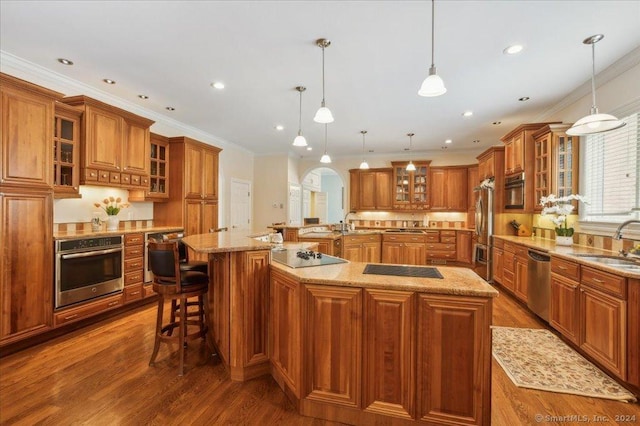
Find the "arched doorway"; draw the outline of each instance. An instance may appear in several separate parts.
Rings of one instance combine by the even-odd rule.
[[[347,206],[346,207],[345,187],[343,179],[335,170],[327,167],[318,167],[308,171],[303,177],[302,182],[302,218],[318,218],[321,223],[338,223],[343,219]]]

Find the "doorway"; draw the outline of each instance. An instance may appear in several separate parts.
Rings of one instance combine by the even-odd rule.
[[[230,182],[230,228],[236,230],[251,230],[252,226],[251,219],[251,207],[252,203],[251,190],[251,182],[232,178]]]
[[[346,212],[345,187],[342,177],[333,169],[326,167],[319,167],[308,171],[304,176],[302,180],[303,191],[308,191],[309,195],[305,195],[303,210],[305,217],[318,217],[321,223],[338,223],[343,219]]]

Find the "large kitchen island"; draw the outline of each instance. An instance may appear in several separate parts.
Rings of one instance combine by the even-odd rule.
[[[197,252],[208,253],[212,278],[209,299],[212,315],[210,327],[220,357],[229,368],[233,380],[244,380],[270,373],[302,415],[354,424],[399,424],[419,422],[425,424],[490,424],[491,333],[492,299],[499,293],[469,269],[438,266],[439,278],[425,278],[364,273],[367,263],[349,262],[319,266],[294,268],[272,260],[271,245],[253,239],[222,233],[189,236],[183,241]],[[293,245],[286,248],[296,251],[305,246]]]

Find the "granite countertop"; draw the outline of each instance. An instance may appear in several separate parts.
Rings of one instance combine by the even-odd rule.
[[[599,255],[614,256],[624,258],[617,253],[612,251],[585,246],[575,244],[571,246],[565,246],[557,245],[554,240],[537,237],[535,238],[499,235],[492,236],[505,241],[516,243],[530,248],[539,250],[564,259],[607,272],[622,276],[634,278],[640,278],[640,272],[623,269],[586,259],[576,255]],[[640,261],[635,259],[638,263],[640,266]]]
[[[95,232],[92,231],[78,230],[55,232],[53,236],[54,240],[64,239],[83,238],[114,236],[133,233],[168,232],[182,230],[182,227],[170,226],[156,226],[156,227],[122,229],[115,231],[109,231],[103,230]]]
[[[384,228],[377,228],[357,229],[354,231],[350,231],[343,233],[339,231],[313,232],[309,232],[299,236],[299,239],[309,238],[320,239],[329,239],[334,240],[344,236],[370,235],[383,234],[388,232],[401,233],[400,229],[417,230],[425,231],[425,234],[431,231],[453,230],[454,231],[473,231],[473,229],[465,228],[449,228],[421,227],[399,228],[397,229],[386,227]],[[409,231],[404,234],[410,235],[415,234]],[[416,233],[417,235],[421,235],[420,233]]]
[[[205,253],[216,253],[245,251],[268,250],[274,248],[274,243],[260,241],[248,236],[246,231],[228,231],[226,232],[219,232],[187,236],[182,239],[184,243],[196,252]],[[293,249],[307,249],[315,245],[312,243],[298,243],[284,242],[283,247]]]
[[[447,267],[437,266],[438,271],[442,274],[443,279],[431,278],[402,277],[385,275],[363,274],[364,269],[368,263],[352,262],[338,264],[300,268],[292,268],[276,262],[272,262],[271,267],[285,274],[302,283],[307,283],[331,285],[346,287],[359,287],[363,288],[418,292],[423,293],[466,296],[487,297],[497,297],[499,293],[490,285],[471,270],[466,268]]]

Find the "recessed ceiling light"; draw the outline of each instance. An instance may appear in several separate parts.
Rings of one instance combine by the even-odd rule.
[[[451,144],[452,142],[452,140],[450,139],[448,139],[446,140],[445,141],[446,144]]]
[[[167,105],[166,110],[170,111],[174,111],[175,109],[174,107],[168,106]]]
[[[505,54],[511,55],[519,53],[523,50],[523,46],[518,44],[514,44],[516,45],[512,45],[504,49],[503,52]]]
[[[473,143],[478,143],[481,141],[479,140],[473,140]]]
[[[373,149],[369,149],[368,151],[369,153],[373,153],[375,151]]]
[[[280,131],[284,130],[284,126],[280,125],[276,125],[275,128],[276,130]]]
[[[501,123],[501,121],[495,121],[491,124],[496,125],[500,125]]]
[[[529,97],[525,96],[526,97],[522,97],[518,99],[518,100],[522,102],[527,101],[530,99]]]
[[[106,78],[102,80],[104,81],[103,82],[107,83],[108,84],[113,85],[117,83],[113,80]]]
[[[465,111],[462,115],[465,117],[469,117],[473,115],[473,112],[471,111]]]
[[[216,89],[221,90],[225,88],[225,87],[224,83],[220,82],[213,82],[210,86]]]
[[[64,58],[58,58],[58,62],[62,63],[62,64],[70,66],[74,64],[72,61]]]
[[[307,149],[307,151],[312,151],[313,148],[310,146],[308,146]]]
[[[145,100],[150,98],[147,95],[141,94],[137,96],[140,97],[138,98]]]
[[[443,146],[440,148],[446,150],[448,147],[447,146]]]

